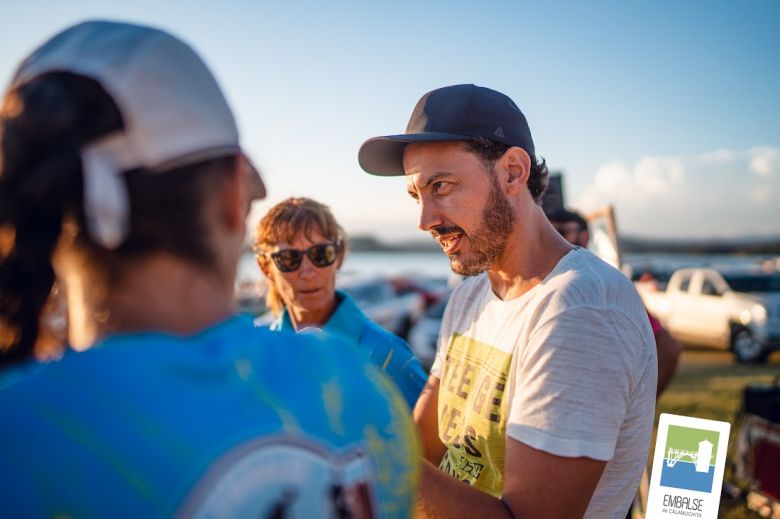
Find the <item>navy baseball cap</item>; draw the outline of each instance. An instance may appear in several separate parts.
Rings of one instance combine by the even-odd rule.
[[[470,84],[463,84],[440,88],[424,94],[415,107],[404,134],[375,137],[364,142],[359,150],[358,159],[361,168],[370,174],[384,176],[403,175],[403,153],[407,144],[418,142],[468,141],[480,137],[508,145],[521,147],[530,155],[535,155],[534,145],[526,118],[515,103],[507,96],[494,90]]]

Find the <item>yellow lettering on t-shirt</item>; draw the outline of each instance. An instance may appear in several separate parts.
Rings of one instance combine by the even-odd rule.
[[[458,409],[449,408],[449,413],[445,413],[445,421],[446,423],[441,434],[443,439],[447,442],[457,443],[458,441],[452,442],[452,438],[449,432],[455,430],[458,426],[457,420],[461,413]]]
[[[489,374],[485,374],[482,378],[476,394],[472,400],[473,404],[472,408],[475,413],[479,414],[483,414],[484,405],[487,400],[489,388],[493,385],[492,379]]]
[[[461,364],[461,360],[457,359],[453,359],[452,362],[451,367],[448,371],[448,376],[447,389],[451,392],[455,391],[453,384],[457,376],[458,370]]]
[[[460,380],[456,394],[462,398],[467,398],[468,394],[467,390],[471,383],[471,378],[468,378],[469,374],[473,374],[476,370],[472,364],[468,363],[465,367],[461,375]]]
[[[492,346],[454,333],[449,342],[442,373],[439,397],[439,437],[448,449],[440,464],[440,468],[453,476],[495,496],[500,496],[503,488],[504,450],[506,435],[506,402],[504,396],[511,359],[510,354]]]

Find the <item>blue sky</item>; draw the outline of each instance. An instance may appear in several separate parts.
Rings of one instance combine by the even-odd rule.
[[[32,0],[5,4],[0,22],[0,80],[6,84],[20,58],[58,29],[87,18],[123,19],[167,28],[193,45],[212,67],[236,113],[245,147],[266,175],[269,201],[255,205],[253,222],[273,203],[292,195],[309,195],[329,204],[350,233],[371,233],[383,239],[425,238],[416,228],[416,206],[406,195],[403,179],[372,177],[361,172],[356,159],[358,146],[369,136],[402,132],[417,98],[427,91],[447,84],[474,83],[500,90],[514,99],[528,117],[538,152],[553,170],[563,171],[568,204],[586,212],[607,203],[615,203],[620,230],[628,234],[663,237],[721,237],[780,234],[780,62],[780,3],[774,1],[536,2],[230,2],[188,1],[41,2]]]

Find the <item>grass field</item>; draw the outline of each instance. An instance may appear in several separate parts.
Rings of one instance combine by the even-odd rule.
[[[745,387],[751,384],[769,384],[780,371],[780,352],[773,354],[768,363],[761,365],[742,365],[734,363],[729,353],[706,350],[686,349],[683,354],[675,378],[657,403],[655,425],[661,412],[725,421],[732,424],[731,439],[737,436],[736,417],[742,406],[742,394]],[[742,502],[735,502],[722,501],[719,516],[728,519],[761,517],[747,510]],[[732,459],[726,466],[725,480],[734,483]],[[654,447],[655,435],[654,429],[652,446]]]

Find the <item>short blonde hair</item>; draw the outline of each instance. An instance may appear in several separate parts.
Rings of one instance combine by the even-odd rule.
[[[302,233],[307,238],[311,240],[313,233],[317,232],[327,239],[340,243],[339,253],[343,256],[346,251],[346,238],[345,233],[332,214],[328,206],[309,198],[301,197],[291,197],[280,202],[271,208],[260,221],[256,229],[254,249],[258,263],[265,269],[269,268],[269,259],[266,253],[270,252],[280,242],[291,243]],[[267,278],[268,288],[266,299],[266,303],[274,315],[279,315],[284,307],[284,303],[279,292],[272,279]]]

